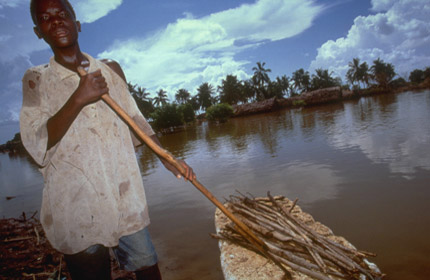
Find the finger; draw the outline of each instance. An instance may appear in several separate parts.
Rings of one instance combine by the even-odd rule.
[[[97,69],[97,70],[91,73],[92,75],[99,76],[101,75],[101,69]]]
[[[104,78],[95,78],[94,81],[99,87],[106,87],[107,85],[107,84]]]
[[[190,166],[187,171],[188,171],[187,174],[187,178],[190,182],[192,179],[192,169]]]
[[[183,166],[184,170],[184,177],[183,177],[185,181],[186,181],[188,177],[188,173],[189,171],[188,167],[186,163],[182,161],[180,161],[180,164]]]
[[[86,76],[87,74],[86,70],[83,68],[85,67],[79,66],[77,68],[78,73],[80,76],[81,77]]]
[[[100,92],[102,95],[110,93],[109,92],[109,91],[108,87],[104,87],[106,88],[102,88],[101,87]]]

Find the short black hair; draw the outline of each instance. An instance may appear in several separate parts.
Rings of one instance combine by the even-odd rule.
[[[37,18],[35,13],[35,9],[36,3],[38,0],[31,0],[30,5],[30,11],[32,19],[34,24],[37,25]],[[74,10],[73,7],[68,0],[61,0],[71,12],[74,18],[76,19],[76,15]]]

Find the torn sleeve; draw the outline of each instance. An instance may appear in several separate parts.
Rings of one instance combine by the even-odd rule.
[[[38,164],[43,167],[47,165],[57,149],[58,144],[47,151],[48,135],[47,122],[51,116],[48,106],[44,100],[43,95],[40,91],[40,86],[41,74],[35,70],[29,69],[26,72],[22,80],[23,100],[20,116],[20,128],[21,138],[24,146],[29,153]]]

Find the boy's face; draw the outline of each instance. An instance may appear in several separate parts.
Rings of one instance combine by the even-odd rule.
[[[62,48],[70,46],[77,43],[78,33],[80,30],[80,23],[74,17],[72,13],[64,3],[62,0],[38,0],[35,5],[36,25],[33,30],[39,38],[44,40],[53,48]]]

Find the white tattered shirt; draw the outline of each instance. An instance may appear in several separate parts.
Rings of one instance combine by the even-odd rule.
[[[80,79],[78,74],[67,69],[51,58],[50,64],[33,67],[26,72],[23,78],[23,104],[20,116],[20,125],[21,135],[24,146],[41,168],[45,183],[41,211],[41,222],[48,238],[53,247],[63,253],[72,254],[79,252],[95,244],[101,244],[108,247],[117,246],[119,237],[131,234],[149,225],[149,217],[143,184],[134,149],[135,138],[125,123],[102,101],[84,107],[62,139],[51,149],[47,150],[47,121],[60,110],[78,86]],[[86,55],[90,62],[90,73],[100,68],[108,84],[109,94],[139,125],[147,135],[154,135],[152,129],[140,112],[128,91],[127,84],[104,63]]]

